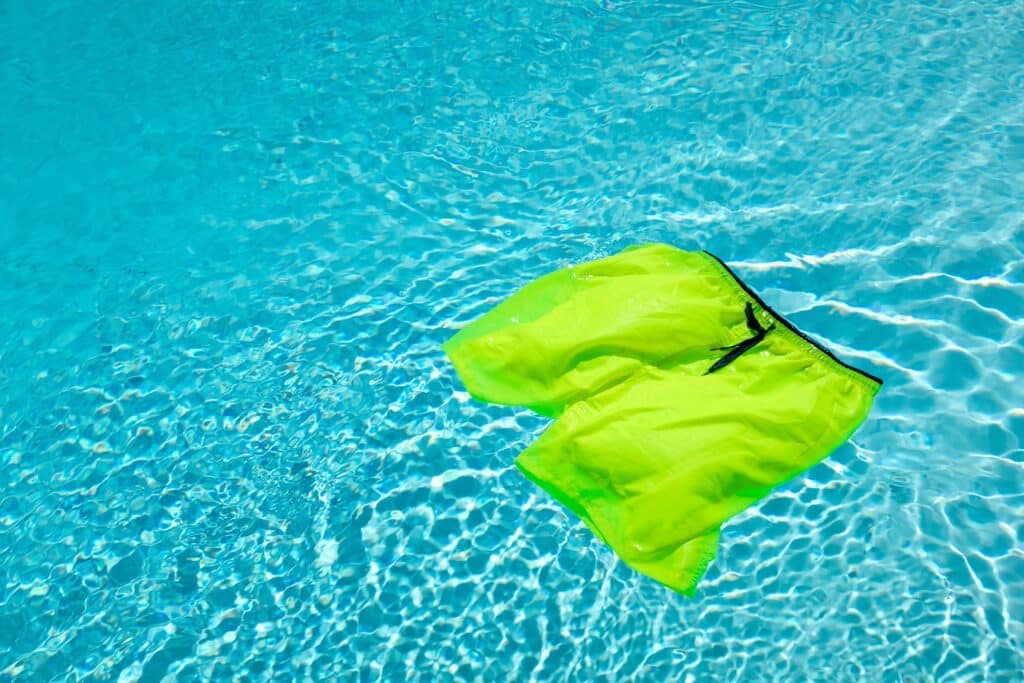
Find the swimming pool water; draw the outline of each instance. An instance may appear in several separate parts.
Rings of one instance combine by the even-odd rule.
[[[1015,1],[679,2],[560,0],[509,3],[232,1],[111,3],[0,3],[0,674],[0,681],[378,680],[469,681],[1022,681],[1024,655],[1024,3]],[[472,402],[439,348],[442,341],[524,283],[554,269],[651,240],[721,255],[780,312],[886,382],[869,422],[833,456],[726,526],[722,546],[696,600],[687,600],[626,568],[578,522],[510,466],[548,423],[527,411]]]

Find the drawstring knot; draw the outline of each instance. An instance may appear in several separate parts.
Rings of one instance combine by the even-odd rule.
[[[724,350],[729,351],[712,365],[704,375],[710,374],[730,364],[747,351],[761,342],[768,333],[775,328],[774,321],[769,327],[765,328],[756,317],[751,303],[747,301],[745,309],[746,323],[753,336],[736,344],[723,347],[715,347],[710,350]]]

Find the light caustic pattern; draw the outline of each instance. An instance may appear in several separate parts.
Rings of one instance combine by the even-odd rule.
[[[540,2],[518,3],[158,2],[104,7],[78,1],[0,7],[0,250],[0,680],[655,681],[1019,681],[1024,665],[1024,192],[1024,10],[1019,2],[846,3]],[[724,257],[770,304],[886,383],[865,426],[830,458],[725,526],[721,551],[693,601],[629,571],[575,519],[510,466],[548,422],[523,410],[473,403],[439,349],[445,339],[526,282],[557,268],[655,240]]]

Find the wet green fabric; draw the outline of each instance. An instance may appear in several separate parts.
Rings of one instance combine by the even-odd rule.
[[[881,382],[846,365],[802,335],[765,304],[712,255],[658,244],[632,248],[610,257],[560,270],[534,281],[451,338],[444,347],[470,393],[481,401],[526,406],[557,421],[515,460],[520,470],[583,520],[629,566],[679,592],[691,596],[717,550],[720,525],[816,463],[846,441],[867,416]]]

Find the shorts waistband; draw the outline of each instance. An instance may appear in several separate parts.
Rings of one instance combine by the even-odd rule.
[[[730,268],[720,258],[703,249],[700,253],[706,257],[707,262],[719,271],[724,277],[741,295],[745,294],[767,313],[779,324],[778,332],[788,336],[811,355],[860,382],[868,382],[872,394],[877,393],[883,383],[882,379],[842,361],[824,345],[812,339],[771,307]]]

